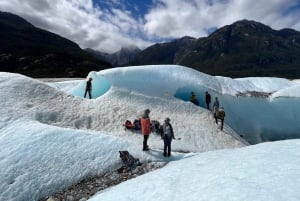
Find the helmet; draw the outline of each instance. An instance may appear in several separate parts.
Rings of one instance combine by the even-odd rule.
[[[169,122],[170,120],[170,118],[168,116],[165,120],[165,122]]]
[[[147,114],[151,113],[150,112],[149,108],[148,110],[147,108],[144,112]]]

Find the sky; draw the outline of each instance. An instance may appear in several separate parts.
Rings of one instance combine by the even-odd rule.
[[[224,129],[220,131],[220,124],[215,123],[212,112],[203,107],[204,93],[208,88],[213,97],[218,94],[221,106],[227,101],[225,95],[233,97],[236,101],[230,103],[237,106],[240,101],[251,111],[265,111],[261,113],[249,114],[258,120],[260,115],[266,118],[258,122],[246,121],[238,117],[237,124],[256,123],[255,128],[262,129],[260,122],[270,122],[276,130],[278,124],[285,129],[283,134],[288,133],[290,129],[296,129],[299,138],[299,101],[300,83],[284,79],[274,78],[250,78],[234,79],[207,75],[189,68],[171,65],[113,68],[97,72],[90,72],[88,77],[93,77],[93,99],[83,99],[85,80],[77,80],[47,83],[18,74],[0,72],[0,200],[38,200],[93,175],[100,175],[119,168],[122,164],[118,151],[127,150],[142,162],[166,162],[166,166],[101,192],[91,199],[96,200],[153,200],[154,196],[158,201],[181,200],[233,200],[242,201],[264,200],[283,201],[300,199],[299,187],[300,163],[299,157],[300,149],[300,139],[250,145],[229,124],[228,118],[242,112],[242,108],[236,107],[236,114],[225,105],[226,115]],[[124,130],[123,125],[127,118],[132,121],[141,117],[146,108],[150,109],[150,119],[162,123],[166,117],[170,117],[176,140],[172,140],[172,150],[171,157],[163,157],[163,143],[160,136],[154,133],[150,134],[148,143],[151,148],[149,152],[142,152],[142,133]],[[252,98],[244,99],[235,97],[236,92],[246,92],[250,89],[262,92],[276,91],[271,99],[264,99],[270,105],[259,105],[260,98]],[[183,89],[188,97],[194,88],[200,103],[200,107],[182,99],[183,95],[177,97],[176,93]],[[271,115],[272,110],[281,115]],[[294,105],[286,99],[293,101]]]
[[[290,28],[300,31],[300,4],[299,0],[259,0],[254,2],[251,0],[0,0],[0,10],[13,13],[23,17],[36,26],[58,34],[67,38],[77,43],[83,48],[91,48],[99,51],[111,53],[117,51],[122,47],[135,45],[142,49],[147,47],[155,43],[168,41],[185,36],[191,36],[197,38],[206,36],[217,28],[230,24],[238,20],[246,19],[261,22],[275,29]]]

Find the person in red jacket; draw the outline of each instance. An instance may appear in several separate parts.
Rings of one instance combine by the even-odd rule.
[[[149,116],[150,110],[148,109],[146,109],[141,119],[141,130],[144,137],[143,144],[143,151],[148,151],[149,149],[149,147],[147,143],[149,136],[151,132],[151,122]]]

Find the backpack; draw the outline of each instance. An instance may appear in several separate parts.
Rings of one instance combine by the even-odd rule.
[[[159,121],[155,120],[152,120],[151,123],[151,131],[157,133],[155,134],[160,134],[160,125]]]
[[[224,119],[225,115],[225,112],[223,110],[219,110],[218,115],[219,120],[220,119]]]
[[[125,129],[130,129],[134,128],[134,125],[130,122],[132,121],[126,120],[124,125]]]
[[[135,168],[137,166],[142,164],[139,161],[139,159],[135,158],[127,151],[119,151],[120,157],[124,165],[122,168],[123,169],[129,171],[127,170],[131,170]]]
[[[134,123],[134,127],[136,130],[140,130],[141,128],[141,123],[139,119],[135,119],[137,120],[134,120],[133,125]]]

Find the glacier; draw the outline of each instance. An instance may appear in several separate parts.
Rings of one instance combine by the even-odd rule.
[[[299,103],[300,99],[300,87],[299,82],[281,78],[256,78],[258,77],[233,79],[219,76],[211,76],[185,67],[173,65],[156,65],[154,66],[143,66],[115,68],[98,72],[91,72],[87,77],[92,77],[96,80],[94,84],[96,88],[94,94],[95,97],[99,97],[112,87],[144,94],[155,97],[167,99],[177,98],[179,100],[188,101],[192,91],[197,95],[201,108],[206,108],[205,101],[205,92],[207,91],[211,94],[213,103],[214,98],[218,96],[221,106],[225,108],[226,114],[225,122],[251,144],[254,144],[262,142],[296,138],[300,137],[300,108]],[[65,91],[73,95],[83,96],[85,81],[80,81],[78,85]],[[252,91],[255,96],[250,96]]]
[[[83,99],[85,80],[77,80],[62,82],[44,82],[17,74],[0,72],[0,200],[38,200],[93,175],[101,175],[122,165],[117,151],[126,149],[142,162],[168,162],[168,166],[99,193],[91,200],[109,200],[116,196],[122,200],[151,200],[154,196],[159,200],[187,198],[193,200],[299,200],[299,193],[295,189],[299,180],[299,140],[288,140],[280,142],[271,142],[250,146],[248,142],[252,144],[281,139],[298,138],[297,131],[299,120],[299,82],[278,78],[247,78],[235,79],[207,75],[182,66],[168,65],[115,68],[97,72],[90,72],[89,77],[93,77],[93,99]],[[171,118],[177,140],[172,143],[172,156],[167,159],[162,156],[163,144],[159,136],[152,133],[149,139],[149,146],[156,151],[142,152],[142,135],[125,131],[122,125],[126,119],[132,120],[140,117],[146,108],[151,109],[150,118],[161,122],[167,117]],[[218,96],[226,112],[225,126],[223,131],[215,124],[211,111],[204,108],[204,91],[209,91],[213,97]],[[187,101],[191,91],[195,92],[200,102],[200,108]],[[252,91],[269,94],[267,97],[248,96]],[[166,192],[156,186],[161,184],[170,190]],[[149,181],[153,189],[145,194],[145,189],[149,189],[149,183],[144,180]],[[284,192],[284,196],[280,196],[278,192]],[[165,192],[167,196],[158,196]]]

